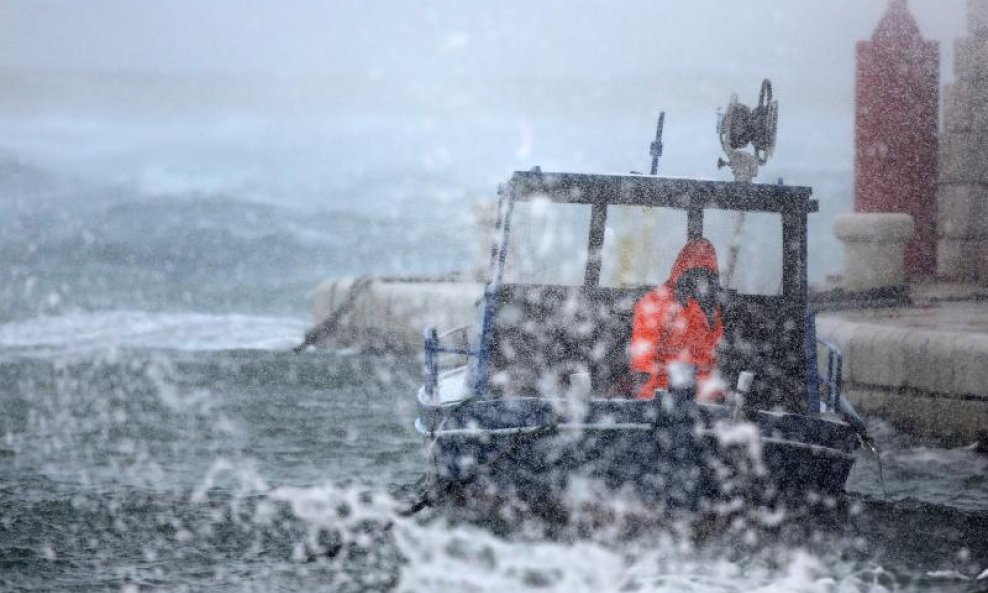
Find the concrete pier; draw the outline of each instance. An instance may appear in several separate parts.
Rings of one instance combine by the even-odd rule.
[[[929,284],[912,287],[912,307],[845,311],[819,314],[817,318],[818,337],[831,341],[844,353],[844,393],[864,414],[880,417],[909,432],[933,437],[951,444],[988,443],[988,288],[946,284]]]
[[[382,350],[419,353],[423,346],[423,330],[428,326],[436,327],[440,332],[473,323],[476,317],[475,307],[484,290],[480,282],[450,278],[410,278],[398,279],[361,277],[327,279],[316,288],[313,297],[313,328],[307,333],[305,345],[342,348],[353,347],[365,350]]]

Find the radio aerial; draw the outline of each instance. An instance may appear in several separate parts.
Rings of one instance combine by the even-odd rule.
[[[758,105],[753,109],[739,102],[736,94],[733,94],[724,114],[720,115],[718,123],[718,132],[721,144],[727,159],[718,159],[718,168],[729,165],[736,181],[751,182],[757,174],[759,165],[765,165],[774,152],[777,134],[778,112],[778,102],[773,99],[771,82],[766,78],[762,83]],[[744,150],[750,145],[754,151],[749,153]]]

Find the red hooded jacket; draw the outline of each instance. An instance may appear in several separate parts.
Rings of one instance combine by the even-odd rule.
[[[684,307],[677,298],[676,287],[682,277],[691,270],[700,269],[719,274],[717,258],[713,245],[703,238],[690,241],[684,246],[677,258],[667,281],[641,298],[636,305],[632,330],[631,371],[649,374],[649,379],[637,395],[642,399],[651,399],[657,389],[667,389],[669,385],[667,365],[672,362],[685,362],[696,368],[699,391],[703,391],[703,383],[710,378],[717,365],[717,348],[723,336],[723,321],[720,306],[715,305],[710,321],[696,298],[688,298]]]

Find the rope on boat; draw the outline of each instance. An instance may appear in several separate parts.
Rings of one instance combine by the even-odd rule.
[[[315,327],[306,332],[303,342],[292,349],[297,353],[301,352],[310,346],[315,345],[336,333],[340,323],[347,314],[353,311],[359,297],[365,293],[373,283],[373,278],[369,276],[361,276],[356,278],[337,308],[325,319]]]

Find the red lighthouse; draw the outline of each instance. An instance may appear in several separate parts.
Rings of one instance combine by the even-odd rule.
[[[856,157],[855,212],[909,213],[915,221],[915,234],[905,253],[906,272],[913,278],[932,275],[936,266],[936,188],[938,137],[939,67],[939,47],[937,42],[924,40],[905,0],[892,0],[869,41],[858,42],[857,49],[856,105]]]

